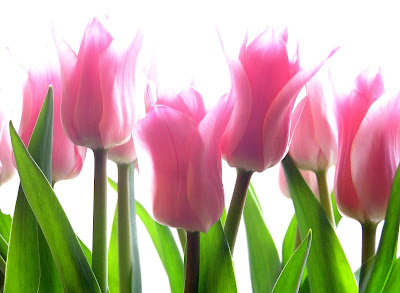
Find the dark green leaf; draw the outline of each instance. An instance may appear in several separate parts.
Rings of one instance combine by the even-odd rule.
[[[12,233],[8,255],[8,260],[5,284],[5,292],[14,292],[20,290],[31,290],[35,288],[39,292],[62,292],[62,284],[54,261],[46,241],[22,189],[20,186],[19,190],[14,215],[14,220],[12,224]],[[51,181],[52,138],[53,126],[53,95],[52,88],[50,87],[40,113],[29,143],[29,150],[37,163],[42,169],[48,181]]]
[[[290,157],[286,156],[282,163],[286,178],[294,205],[301,237],[304,239],[309,229],[312,229],[313,235],[313,244],[310,251],[307,263],[308,278],[310,286],[311,292],[336,292],[340,293],[349,292],[357,292],[357,287],[354,276],[333,228],[319,203],[300,174]]]
[[[380,241],[376,256],[371,266],[370,270],[366,273],[360,292],[382,292],[389,276],[390,271],[396,259],[397,245],[399,232],[400,216],[400,168],[398,168],[395,175],[393,183],[390,197],[387,208],[384,226],[382,232]]]
[[[118,245],[117,216],[117,208],[116,206],[111,232],[109,248],[108,253],[108,284],[110,292],[119,292],[119,275],[118,252]]]
[[[200,269],[199,288],[199,292],[206,293],[214,293],[227,292],[232,293],[237,292],[236,282],[233,267],[230,251],[220,220],[211,227],[207,234],[201,233],[200,240]]]
[[[300,287],[303,272],[305,267],[311,244],[312,238],[312,234],[310,230],[305,239],[291,257],[282,271],[273,289],[273,292],[278,293],[282,292],[283,293],[297,293]]]
[[[48,244],[57,266],[62,282],[65,291],[74,292],[100,292],[100,289],[83,251],[71,226],[68,219],[50,185],[41,171],[25,148],[21,140],[11,125],[11,138],[18,171],[26,198],[42,230]]]
[[[246,230],[249,258],[251,276],[253,292],[270,292],[274,286],[282,267],[276,247],[264,221],[262,211],[254,190],[252,185],[250,184],[243,213]]]

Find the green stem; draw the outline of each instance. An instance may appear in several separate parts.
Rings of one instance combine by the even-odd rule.
[[[321,205],[327,216],[333,227],[335,227],[335,221],[334,216],[331,199],[329,192],[326,175],[326,171],[321,171],[316,173],[318,183],[320,202]]]
[[[187,239],[186,233],[183,229],[179,229],[179,227],[177,230],[178,234],[182,249],[184,250],[182,251],[185,251]]]
[[[235,187],[226,220],[224,228],[225,233],[232,255],[233,255],[234,248],[238,230],[244,207],[248,188],[253,171],[246,171],[238,169],[237,173],[237,177]]]
[[[95,168],[94,173],[94,198],[93,221],[93,235],[92,258],[92,268],[98,282],[103,293],[107,292],[107,169],[106,171],[107,163],[107,150],[94,150]]]
[[[376,231],[377,225],[371,222],[361,223],[362,227],[362,264],[363,264],[374,255],[375,255],[375,249]]]
[[[186,258],[187,262],[186,263],[185,284],[184,293],[198,293],[199,276],[200,256],[200,232],[191,232],[187,231],[187,237]]]
[[[117,219],[118,227],[118,252],[119,274],[119,285],[120,293],[130,293],[131,291],[132,262],[130,233],[130,220],[129,197],[129,165],[121,164],[118,167],[118,201],[117,206],[118,210],[117,213],[118,221]]]

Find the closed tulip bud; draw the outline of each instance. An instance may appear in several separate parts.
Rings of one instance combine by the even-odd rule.
[[[224,96],[215,107],[206,113],[201,95],[193,89],[188,89],[178,94],[159,94],[155,103],[143,119],[138,121],[135,125],[133,133],[140,167],[140,173],[151,179],[151,192],[153,203],[153,212],[157,221],[170,226],[184,229],[188,231],[198,231],[207,232],[212,225],[220,218],[224,208],[224,196],[221,173],[220,139],[227,123],[227,104]]]
[[[316,172],[325,171],[336,162],[337,156],[337,140],[336,133],[330,120],[327,109],[321,80],[314,77],[307,83],[307,94],[303,109],[297,107],[294,113],[295,118],[299,116],[298,121],[289,150],[290,155],[293,160],[300,169],[309,170]]]

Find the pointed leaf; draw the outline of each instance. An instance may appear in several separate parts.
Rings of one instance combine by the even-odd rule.
[[[12,125],[10,126],[11,138],[17,167],[23,189],[30,206],[43,232],[58,269],[62,282],[65,291],[74,292],[100,292],[100,289],[92,271],[68,219],[51,187],[40,169],[27,151],[24,145]]]
[[[310,228],[313,232],[313,244],[310,251],[307,263],[307,269],[310,288],[312,292],[336,292],[340,293],[349,292],[357,292],[357,287],[355,279],[335,232],[326,215],[315,197],[300,174],[290,157],[287,155],[282,163],[289,189],[294,205],[301,237],[304,238]]]
[[[400,215],[400,168],[398,168],[395,175],[389,200],[387,207],[386,215],[384,224],[378,249],[374,260],[369,271],[366,274],[360,292],[382,292],[389,276],[389,274],[396,259],[397,245],[399,233]]]
[[[297,228],[297,220],[295,215],[294,214],[285,235],[282,246],[282,263],[284,267],[294,252],[295,251],[295,247]]]
[[[232,260],[229,247],[222,227],[221,221],[219,221],[211,227],[207,234],[201,233],[200,240],[200,265],[199,288],[199,293],[211,293],[228,292],[232,293],[237,292],[236,282],[234,273]]]
[[[400,258],[395,261],[391,271],[388,280],[384,289],[383,292],[384,293],[400,292],[400,281],[399,283],[400,277]]]
[[[10,234],[11,228],[12,219],[10,215],[2,213],[1,209],[0,212],[0,234],[6,242],[7,243],[9,243]]]
[[[338,209],[335,198],[334,193],[333,191],[331,194],[331,200],[333,212],[336,226],[338,226],[339,223],[342,217]]]
[[[39,292],[62,292],[62,286],[60,278],[48,246],[24,193],[21,187],[19,189],[12,227],[12,235],[8,255],[8,260],[5,284],[5,292],[12,291],[25,290],[35,288]],[[29,150],[39,166],[41,167],[48,181],[51,181],[52,138],[53,128],[53,92],[51,86],[44,101],[29,143]]]
[[[312,238],[312,234],[310,230],[305,239],[294,253],[282,271],[274,287],[272,292],[277,293],[297,293],[299,290],[302,278],[302,275],[305,267],[311,244]]]
[[[281,271],[281,264],[277,250],[270,234],[264,221],[262,211],[254,190],[253,186],[250,184],[247,195],[243,214],[246,230],[250,268],[253,292],[270,292],[272,289]]]

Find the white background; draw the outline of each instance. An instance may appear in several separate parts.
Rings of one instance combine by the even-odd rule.
[[[399,22],[396,18],[396,6],[369,1],[207,1],[195,5],[188,1],[138,1],[105,3],[107,1],[13,1],[0,1],[0,46],[9,46],[22,63],[29,64],[33,47],[47,40],[43,32],[50,32],[49,24],[53,23],[56,30],[77,50],[85,26],[91,16],[108,16],[116,33],[129,37],[142,22],[148,37],[146,47],[149,51],[143,55],[143,64],[147,64],[151,52],[157,56],[159,81],[162,85],[179,89],[194,83],[206,100],[206,104],[210,106],[229,89],[229,74],[214,31],[215,24],[221,25],[221,33],[232,47],[227,48],[234,50],[247,26],[250,37],[263,30],[269,24],[286,25],[300,35],[304,61],[312,63],[336,46],[342,46],[336,60],[343,78],[368,64],[381,65],[388,90],[400,90],[399,59]],[[78,236],[91,248],[92,226],[93,162],[92,152],[88,151],[83,170],[77,178],[56,184],[55,190]],[[277,167],[255,174],[252,181],[264,212],[265,220],[279,252],[286,229],[293,214],[293,207],[290,200],[281,195],[277,182]],[[138,219],[138,229],[142,274],[143,292],[169,292],[168,280],[145,228]],[[361,226],[355,221],[344,217],[336,231],[353,270],[359,267],[361,256]],[[251,287],[247,257],[246,239],[243,226],[241,225],[234,260],[239,292],[249,292]],[[5,212],[12,214],[18,186],[18,179],[16,175],[13,180],[0,187],[0,208]],[[223,178],[227,205],[229,204],[234,185],[235,171],[223,163]],[[136,198],[148,207],[149,197],[141,187],[141,177],[136,175]],[[109,224],[110,228],[115,207],[116,193],[109,188]],[[117,179],[116,165],[109,162],[109,177]],[[142,101],[142,96],[138,93],[138,101]]]

